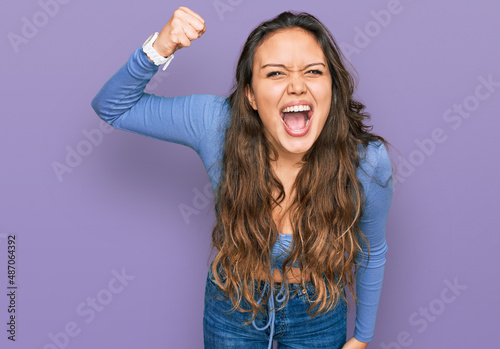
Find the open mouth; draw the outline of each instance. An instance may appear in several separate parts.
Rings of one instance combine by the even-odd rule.
[[[288,128],[292,131],[297,132],[303,130],[307,128],[313,115],[313,109],[309,106],[306,108],[300,108],[305,110],[299,110],[291,108],[285,108],[285,111],[281,111],[281,118]]]

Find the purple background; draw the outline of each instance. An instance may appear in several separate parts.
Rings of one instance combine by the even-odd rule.
[[[367,105],[374,129],[398,149],[390,154],[399,171],[387,228],[388,251],[385,278],[372,348],[490,348],[496,345],[495,335],[500,328],[498,290],[500,285],[497,255],[500,239],[494,219],[500,210],[497,144],[500,104],[499,2],[493,0],[476,2],[462,0],[408,1],[333,2],[222,0],[173,2],[71,1],[54,7],[54,1],[5,2],[1,11],[2,97],[0,204],[0,348],[57,348],[50,336],[59,338],[61,348],[202,348],[202,309],[213,212],[208,176],[198,155],[190,148],[118,130],[95,131],[103,124],[90,106],[91,99],[151,33],[161,30],[177,7],[186,5],[205,19],[208,32],[188,48],[179,51],[167,71],[158,71],[145,92],[168,96],[204,93],[227,96],[241,47],[253,27],[285,10],[303,10],[314,14],[328,26],[360,75],[358,98]],[[17,344],[7,340],[7,237],[10,233],[17,235]],[[58,178],[52,164],[66,165],[67,154],[77,150],[88,153]],[[88,299],[95,297],[105,304],[93,317],[78,314],[77,307],[89,314]],[[118,293],[112,270],[134,276]],[[66,325],[77,324],[67,344],[62,340]],[[104,136],[93,146],[84,134],[90,132]],[[354,306],[349,315],[348,339],[353,335]],[[180,207],[196,208],[196,214],[184,218]],[[491,88],[479,87],[481,77],[495,81]],[[462,106],[470,115],[446,111]],[[27,22],[39,24],[36,32],[29,32]],[[226,3],[226,12],[216,11],[215,4]],[[8,39],[16,36],[25,42],[15,45]],[[452,282],[462,285],[460,289],[449,289]]]

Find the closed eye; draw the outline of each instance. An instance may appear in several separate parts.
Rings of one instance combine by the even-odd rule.
[[[316,74],[321,75],[324,73],[322,71],[318,70],[310,70],[307,72],[314,72]]]
[[[267,77],[276,76],[278,76],[273,74],[281,74],[281,72],[277,71],[273,71],[275,72],[271,72],[266,75]]]
[[[278,76],[278,74],[282,74],[282,73],[278,71],[274,71],[272,72],[271,72],[266,75],[267,77]],[[323,73],[321,70],[309,70],[307,73],[313,72],[313,74],[320,75],[324,74]]]

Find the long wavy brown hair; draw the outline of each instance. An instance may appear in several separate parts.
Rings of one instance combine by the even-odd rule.
[[[325,54],[332,77],[332,100],[329,114],[319,137],[303,158],[303,164],[290,191],[295,193],[288,210],[293,232],[293,248],[283,264],[283,282],[288,283],[286,272],[298,260],[303,288],[306,269],[317,294],[308,311],[310,315],[313,308],[317,309],[312,316],[330,310],[341,296],[347,302],[344,289],[346,284],[355,302],[354,283],[357,271],[356,259],[362,251],[359,239],[367,240],[359,228],[365,200],[362,186],[356,174],[359,164],[358,145],[368,146],[368,142],[378,140],[387,145],[386,139],[369,132],[374,126],[364,126],[364,121],[370,117],[363,104],[353,99],[357,81],[345,67],[348,62],[342,54],[329,30],[314,16],[304,12],[296,13],[287,10],[269,21],[263,22],[252,31],[243,47],[236,69],[236,80],[228,100],[231,110],[231,117],[225,136],[220,180],[215,195],[216,220],[212,233],[212,251],[217,250],[211,267],[217,283],[225,295],[230,297],[235,310],[253,313],[252,321],[259,312],[263,313],[270,293],[264,295],[257,289],[262,300],[259,304],[255,299],[254,281],[262,271],[267,271],[267,281],[272,284],[271,263],[271,249],[279,234],[271,212],[285,199],[284,186],[269,165],[278,158],[278,154],[266,137],[259,114],[251,106],[245,94],[245,88],[252,85],[252,69],[256,49],[273,32],[288,28],[302,28],[314,36]],[[242,304],[243,297],[252,309],[243,309]],[[222,269],[225,277],[219,276],[218,269]],[[280,194],[273,198],[272,192]]]

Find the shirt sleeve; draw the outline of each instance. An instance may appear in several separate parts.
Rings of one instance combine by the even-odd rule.
[[[363,250],[364,256],[360,254],[357,259],[358,269],[356,277],[356,295],[358,299],[355,324],[354,338],[362,342],[369,342],[373,339],[377,312],[383,281],[386,258],[387,246],[385,233],[387,220],[391,202],[393,189],[392,174],[392,167],[385,146],[380,142],[368,156],[368,163],[366,168],[367,178],[367,183],[364,187],[366,198],[364,211],[360,223],[360,229],[369,241],[370,249],[369,259],[367,259],[368,250],[365,241],[358,239]]]
[[[144,92],[145,87],[157,71],[159,67],[149,60],[140,46],[131,55],[126,63],[109,79],[92,100],[91,105],[100,118],[115,128],[132,132],[153,138],[184,145],[194,149],[198,154],[208,131],[215,127],[216,114],[223,108],[224,98],[213,95],[194,95],[170,97],[161,97],[150,94]]]

